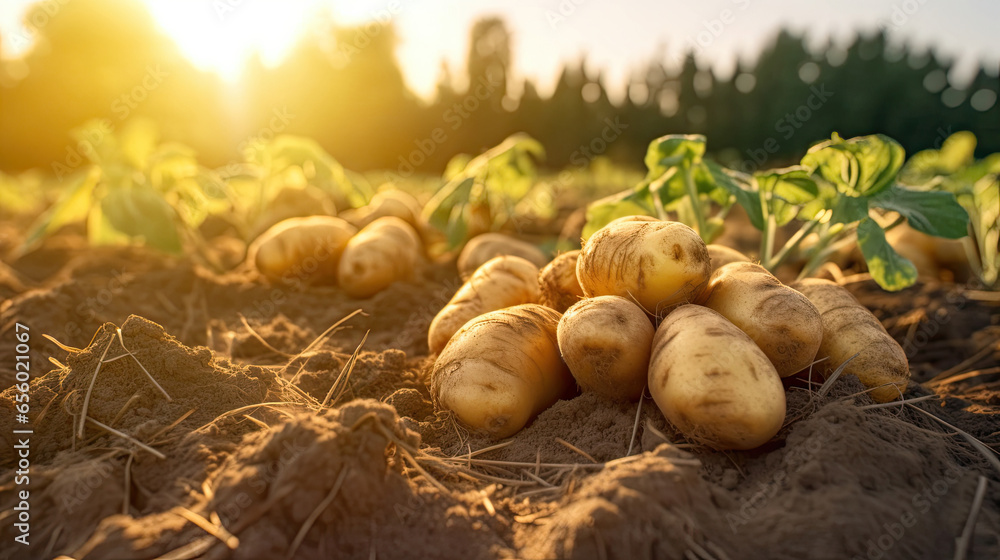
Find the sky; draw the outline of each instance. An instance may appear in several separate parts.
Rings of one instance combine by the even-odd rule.
[[[147,5],[161,29],[176,41],[184,53],[200,68],[217,71],[229,80],[238,80],[239,66],[256,49],[266,64],[277,64],[303,34],[316,26],[317,13],[328,13],[343,24],[363,24],[369,21],[393,21],[399,38],[397,54],[409,87],[423,97],[432,96],[444,60],[455,76],[463,74],[471,23],[484,16],[497,15],[506,20],[513,37],[513,75],[533,79],[542,93],[550,91],[564,62],[577,60],[585,53],[589,71],[602,72],[613,96],[632,73],[653,59],[675,64],[686,50],[694,50],[700,62],[728,77],[740,59],[758,52],[783,27],[808,34],[819,48],[830,38],[841,44],[856,30],[886,29],[891,39],[921,48],[935,45],[939,53],[959,62],[953,79],[959,86],[980,63],[995,71],[1000,67],[1000,42],[996,38],[1000,0],[703,0],[699,2],[655,0],[479,0],[138,0]],[[33,32],[21,23],[31,0],[4,0],[0,7],[0,34],[4,58],[14,57],[30,48]],[[60,4],[74,0],[45,0],[57,18]]]

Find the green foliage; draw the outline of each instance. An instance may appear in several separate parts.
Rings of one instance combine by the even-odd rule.
[[[463,155],[458,156],[450,162],[444,176],[446,183],[431,199],[424,208],[424,217],[430,225],[445,233],[449,250],[459,247],[471,236],[470,224],[480,217],[486,221],[489,228],[499,227],[517,216],[519,202],[534,196],[536,171],[534,159],[544,157],[544,149],[535,139],[523,134],[517,134],[507,138],[500,144],[473,158]]]
[[[902,147],[894,140],[883,135],[865,136],[844,140],[835,132],[832,139],[814,146],[802,160],[802,165],[810,171],[835,186],[840,194],[852,197],[872,196],[891,185],[903,164],[905,153]]]

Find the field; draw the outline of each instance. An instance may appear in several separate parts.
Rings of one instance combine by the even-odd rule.
[[[766,444],[747,451],[713,449],[679,433],[647,395],[638,402],[617,402],[584,391],[555,403],[514,436],[499,441],[469,428],[434,404],[428,380],[436,357],[428,350],[427,328],[462,284],[452,250],[427,259],[412,278],[396,281],[370,298],[352,298],[339,287],[268,282],[244,256],[246,236],[213,214],[197,224],[199,251],[164,252],[151,243],[101,244],[80,220],[60,224],[22,251],[37,214],[11,212],[0,225],[0,381],[0,445],[25,453],[3,453],[0,506],[4,544],[0,558],[530,558],[682,558],[686,559],[795,558],[996,558],[1000,550],[1000,298],[981,286],[968,265],[923,274],[909,288],[886,291],[865,271],[865,256],[848,246],[839,267],[817,267],[815,274],[837,280],[873,312],[906,353],[912,378],[900,400],[876,404],[856,376],[848,375],[826,382],[805,374],[784,378],[788,411],[779,433]],[[577,171],[573,189],[551,177],[547,214],[493,210],[493,227],[548,249],[570,250],[584,228],[582,209],[610,182],[622,187],[625,175],[592,176]],[[753,254],[762,235],[737,206],[716,241]],[[16,418],[24,394],[29,395],[31,435],[22,441]],[[441,194],[414,180],[402,185],[431,207]],[[19,456],[30,460],[30,501],[19,496]],[[7,545],[22,533],[17,521],[30,523],[30,545],[24,548]],[[780,278],[795,277],[778,252],[769,255]],[[30,365],[30,389],[18,389],[21,355]],[[445,220],[440,241],[469,225]],[[778,249],[796,230],[771,229]]]

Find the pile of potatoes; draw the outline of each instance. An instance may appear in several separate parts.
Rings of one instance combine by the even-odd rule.
[[[511,436],[552,404],[583,389],[614,399],[638,401],[646,388],[665,417],[689,439],[719,449],[754,449],[777,435],[786,417],[783,379],[811,368],[826,375],[844,365],[843,373],[857,375],[876,401],[887,402],[901,397],[910,376],[906,356],[876,318],[845,289],[827,280],[809,279],[788,287],[738,252],[723,247],[707,246],[693,229],[679,223],[630,216],[612,222],[587,239],[581,250],[562,254],[539,271],[537,263],[507,253],[481,264],[434,320],[428,334],[428,347],[437,355],[430,378],[432,396],[439,407],[452,411],[469,428],[500,438]]]
[[[321,215],[288,218],[272,226],[250,245],[247,259],[263,276],[273,282],[314,285],[336,285],[355,299],[371,297],[396,282],[413,278],[424,255],[423,232],[419,204],[411,195],[397,190],[378,192],[367,207],[345,211],[340,217]]]

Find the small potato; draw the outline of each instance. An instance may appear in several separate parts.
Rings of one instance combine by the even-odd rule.
[[[742,253],[727,246],[715,244],[709,244],[707,247],[710,257],[712,270],[716,270],[727,264],[734,262],[750,262],[750,259]]]
[[[823,326],[819,312],[807,297],[782,283],[762,266],[748,262],[734,262],[717,269],[712,275],[708,286],[699,303],[718,312],[743,331],[759,346],[770,360],[781,377],[790,376],[808,367],[815,358],[823,338]]]
[[[469,322],[458,331],[435,362],[431,375],[431,394],[437,406],[454,412],[460,421],[474,430],[484,432],[495,438],[509,437],[519,431],[532,419],[562,397],[572,394],[574,387],[573,378],[560,357],[556,337],[556,332],[560,314],[552,309],[535,304],[525,304],[487,313]]]
[[[423,229],[421,218],[421,207],[419,202],[409,193],[395,189],[391,189],[378,192],[372,198],[367,206],[342,212],[340,216],[349,221],[359,228],[363,228],[380,217],[394,216],[404,220],[419,232]]]
[[[539,289],[537,279],[539,273],[538,268],[532,263],[517,256],[500,256],[492,259],[478,269],[454,295],[448,304],[435,317],[430,326],[428,333],[428,347],[432,353],[439,353],[458,330],[469,321],[485,313],[521,304],[538,303]]]
[[[609,224],[595,233],[583,246],[577,265],[577,277],[586,296],[617,295],[633,299],[649,313],[656,314],[674,305],[693,301],[705,288],[711,272],[711,264],[706,245],[697,233],[686,225],[675,222],[657,221],[648,222],[632,220]]]
[[[658,406],[670,422],[689,438],[718,449],[752,449],[765,443],[775,436],[782,426],[786,410],[785,394],[781,380],[771,363],[760,349],[746,334],[715,311],[696,305],[682,305],[671,312],[659,326],[653,340],[648,379],[649,390]]]
[[[331,285],[336,283],[339,262],[350,239],[358,230],[340,218],[318,215],[314,216],[290,218],[277,223],[252,242],[248,250],[248,261],[253,263],[257,270],[271,281],[302,282],[306,284],[322,284]]]
[[[846,366],[842,373],[855,375],[866,387],[873,389],[870,394],[875,401],[883,403],[898,399],[906,388],[910,375],[907,357],[903,349],[888,333],[876,317],[866,308],[858,302],[848,290],[830,281],[818,279],[807,279],[792,285],[813,303],[821,314],[823,329],[823,339],[818,352],[818,358],[829,357],[821,366],[830,374],[853,356],[857,354]]]
[[[611,399],[636,401],[640,398],[646,385],[651,345],[655,330],[645,312],[632,302],[619,296],[600,296],[580,301],[569,308],[560,320],[557,331],[559,348],[563,358],[580,387],[585,391],[590,391]]]
[[[559,255],[543,268],[538,278],[540,292],[539,303],[562,313],[572,305],[582,299],[584,295],[576,275],[577,262],[580,252],[579,250],[573,250]]]
[[[544,253],[533,245],[506,235],[498,233],[484,233],[473,238],[465,245],[458,258],[457,265],[461,277],[466,280],[480,267],[488,261],[498,256],[507,255],[517,256],[533,263],[538,267],[545,266],[548,260]]]
[[[396,281],[405,280],[413,277],[421,257],[422,249],[418,235],[411,226],[400,218],[390,216],[378,218],[351,238],[344,250],[338,268],[338,282],[345,292],[353,298],[367,298],[381,291]]]

